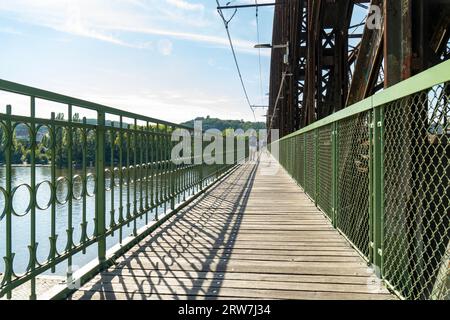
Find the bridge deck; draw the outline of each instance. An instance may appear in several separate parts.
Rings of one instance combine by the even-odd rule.
[[[101,273],[72,295],[71,299],[282,299],[393,299],[392,295],[378,284],[375,276],[364,261],[339,234],[282,168],[276,175],[266,175],[262,173],[270,160],[266,158],[259,165],[247,164],[240,167],[227,178],[217,184],[117,261],[117,265]]]

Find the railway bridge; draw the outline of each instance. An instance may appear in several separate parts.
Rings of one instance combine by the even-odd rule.
[[[174,132],[181,129],[194,141],[199,134],[192,128],[0,79],[1,100],[0,123],[0,245],[1,255],[0,296],[5,299],[361,299],[449,300],[450,294],[450,63],[450,13],[447,1],[362,1],[276,0],[275,7],[270,93],[267,128],[281,134],[259,150],[257,159],[249,160],[249,145],[246,137],[231,136],[233,148],[214,149],[215,162],[202,161],[209,144],[201,143],[200,156],[183,154],[173,161]],[[16,166],[19,150],[28,150],[23,159],[29,166]],[[355,23],[355,11],[363,9],[363,20]]]

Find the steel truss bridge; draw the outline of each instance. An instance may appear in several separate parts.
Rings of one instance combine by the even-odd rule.
[[[450,7],[447,1],[424,1],[276,0],[275,8],[268,127],[280,130],[281,139],[270,143],[267,150],[260,150],[258,161],[249,161],[248,141],[233,149],[215,150],[216,156],[234,161],[210,164],[188,155],[190,162],[180,164],[172,161],[172,133],[179,128],[196,138],[192,128],[0,79],[0,157],[0,298],[9,299],[375,299],[448,300],[450,296],[450,66],[449,55]],[[16,166],[18,160],[27,162],[29,166]],[[235,146],[239,145],[239,137],[232,138]],[[46,114],[50,102],[54,111]]]

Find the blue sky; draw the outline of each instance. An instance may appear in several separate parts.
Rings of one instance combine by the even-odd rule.
[[[166,120],[180,122],[199,116],[216,116],[221,118],[253,120],[253,116],[242,93],[223,24],[217,13],[215,0],[0,0],[0,40],[2,47],[0,54],[0,78],[70,95],[115,107]],[[263,95],[261,95],[258,59],[258,50],[252,48],[257,41],[255,9],[241,9],[229,25],[252,104],[267,104],[270,61],[270,50],[262,50],[262,69]],[[273,7],[260,8],[261,43],[271,43]],[[19,99],[12,106],[17,111],[27,103]],[[237,0],[232,2],[237,4],[254,3],[254,0]],[[0,102],[3,111],[4,103],[12,103],[2,95]],[[263,113],[260,109],[257,113],[257,119],[264,122]],[[224,5],[228,0],[220,0]]]

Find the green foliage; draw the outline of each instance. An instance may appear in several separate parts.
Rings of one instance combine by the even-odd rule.
[[[223,132],[229,129],[238,130],[236,129],[241,129],[245,131],[250,130],[248,129],[253,129],[257,130],[266,129],[266,124],[262,122],[252,122],[240,120],[223,120],[216,118],[212,118],[208,116],[206,118],[202,117],[197,117],[196,119],[180,124],[185,126],[192,127],[194,126],[194,121],[202,121],[203,126],[203,130],[217,129]]]
[[[106,166],[117,165],[121,156],[123,165],[134,163],[135,152],[137,157],[136,161],[139,161],[141,150],[141,142],[139,137],[136,145],[134,135],[125,132],[122,137],[122,156],[119,150],[120,141],[117,133],[112,139],[110,130],[106,130],[105,137],[105,162]],[[83,135],[80,129],[72,129],[71,133],[72,139],[72,166],[77,167],[81,167],[84,159],[87,166],[95,164],[96,136],[95,131],[89,131],[86,135],[86,153],[84,158],[83,147]],[[245,122],[241,120],[223,120],[208,117],[206,118],[198,118],[194,120],[203,120],[203,130],[216,129],[222,131],[224,135],[231,134],[234,130],[241,129],[245,131],[252,129],[258,130],[265,129],[265,123],[260,123]],[[12,147],[12,164],[16,164],[31,163],[31,150],[28,132],[25,125],[19,124],[14,132]],[[69,156],[70,135],[68,130],[58,126],[54,135],[55,141],[55,155],[54,162],[57,168],[67,168],[69,164],[68,154]],[[50,147],[52,138],[50,137],[50,133],[46,127],[42,127],[39,131],[41,141],[37,141],[35,152],[35,163],[39,165],[46,165],[52,163],[52,155],[53,151]],[[155,125],[151,125],[149,129],[153,131],[170,132],[172,130],[163,125],[159,125],[158,130]],[[152,149],[155,155],[161,154],[164,146],[154,142]],[[3,147],[5,136],[3,130],[0,129],[0,141]],[[74,114],[73,118],[73,122],[79,122],[83,121],[78,114]],[[64,114],[60,113],[56,115],[55,120],[64,121]],[[0,163],[5,163],[4,152],[0,152]],[[195,121],[193,120],[184,124],[184,125],[193,127]],[[86,123],[90,123],[95,124],[95,119],[86,119]],[[134,125],[123,124],[124,126],[134,130]],[[145,141],[142,141],[142,152],[145,153]],[[129,143],[129,154],[126,150]],[[108,121],[107,126],[112,125]],[[118,127],[117,122],[114,127]]]

